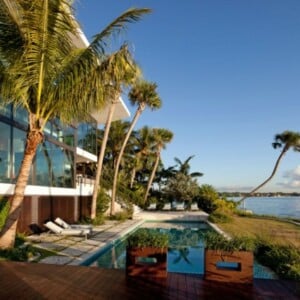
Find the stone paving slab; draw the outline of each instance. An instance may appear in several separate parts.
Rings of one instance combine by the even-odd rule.
[[[84,252],[78,249],[72,248],[67,248],[65,249],[59,253],[67,256],[76,257],[81,256]]]
[[[55,243],[45,242],[41,242],[41,243],[34,245],[36,246],[47,250],[56,251],[61,251],[67,247],[63,246],[62,246]]]
[[[123,235],[129,230],[132,230],[133,226],[138,226],[141,222],[140,220],[128,220],[124,222],[114,221],[108,221],[103,225],[95,227],[94,226],[92,235],[87,239],[82,237],[70,236],[63,236],[52,234],[48,234],[34,235],[29,237],[28,240],[37,246],[41,248],[58,252],[60,255],[50,256],[38,261],[41,263],[65,265],[63,264],[77,265],[81,264],[89,258],[95,255],[103,249],[107,245],[111,244]]]
[[[40,261],[40,263],[50,264],[63,265],[67,264],[73,261],[73,257],[63,256],[50,256]]]

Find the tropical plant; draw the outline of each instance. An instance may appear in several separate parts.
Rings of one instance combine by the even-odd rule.
[[[44,139],[43,131],[48,121],[55,118],[59,118],[61,122],[68,124],[88,119],[92,110],[102,108],[110,94],[110,89],[104,83],[108,83],[105,64],[109,58],[105,51],[108,39],[112,34],[121,32],[127,23],[139,20],[143,14],[148,13],[149,9],[131,9],[124,13],[93,38],[91,45],[80,48],[76,48],[74,41],[80,40],[79,26],[74,17],[72,2],[64,0],[48,0],[42,1],[20,0],[6,0],[0,2],[0,76],[1,80],[0,93],[0,101],[3,106],[11,104],[15,107],[20,107],[28,111],[28,128],[24,155],[15,186],[14,194],[11,201],[9,216],[1,233],[0,248],[13,248],[18,221],[31,166],[38,147]]]
[[[134,181],[136,176],[136,173],[141,170],[142,170],[148,157],[152,154],[153,149],[153,144],[154,138],[153,133],[153,129],[152,129],[147,126],[143,127],[137,131],[135,135],[133,135],[135,140],[134,145],[135,146],[134,155],[132,159],[131,175],[130,184],[130,188],[133,188]]]
[[[198,204],[198,207],[202,209],[204,211],[208,213],[211,213],[216,210],[218,206],[217,205],[216,201],[217,201],[219,197],[217,192],[212,185],[204,184],[199,187],[198,193],[196,197],[196,200]]]
[[[179,158],[175,157],[174,159],[177,164],[178,168],[177,172],[184,173],[182,174],[195,178],[193,177],[198,177],[203,176],[203,173],[199,172],[194,172],[190,173],[190,160],[195,156],[193,155],[191,156],[189,156],[186,160],[182,162]]]
[[[237,236],[230,239],[228,239],[218,233],[214,232],[209,232],[204,236],[205,246],[206,248],[212,250],[220,250],[228,252],[241,251],[254,251],[256,246],[256,243],[254,239],[249,237],[243,236]]]
[[[115,214],[115,204],[117,188],[119,168],[124,151],[130,136],[140,116],[146,107],[150,107],[153,110],[161,108],[161,100],[158,95],[156,90],[157,86],[155,83],[151,83],[143,80],[136,83],[131,89],[128,96],[131,104],[133,105],[138,104],[136,112],[133,118],[129,129],[125,137],[120,151],[118,157],[114,171],[113,185],[112,189],[111,206],[110,214],[113,215]]]
[[[284,132],[280,134],[276,134],[273,142],[272,145],[274,149],[281,148],[282,148],[282,150],[276,161],[275,165],[271,174],[267,179],[251,191],[250,193],[239,200],[238,203],[242,203],[245,199],[251,196],[257,191],[269,182],[274,176],[283,157],[287,152],[288,150],[292,148],[295,152],[300,152],[300,133],[298,132],[288,131],[284,131]]]
[[[128,237],[127,242],[128,247],[133,248],[141,248],[148,247],[163,248],[168,247],[168,243],[169,239],[168,235],[166,233],[162,233],[154,229],[139,228],[138,230]]]
[[[155,150],[156,158],[147,186],[144,198],[144,204],[146,203],[150,189],[152,185],[157,169],[159,165],[159,162],[161,158],[161,150],[165,148],[167,143],[171,142],[171,141],[173,137],[173,133],[170,131],[166,129],[160,128],[154,128],[153,131],[154,144]]]
[[[190,207],[191,203],[198,193],[198,189],[199,187],[196,181],[196,179],[194,179],[187,175],[183,173],[179,172],[175,176],[170,178],[167,183],[163,190],[172,200],[175,200],[181,202],[185,202],[186,207]]]
[[[107,119],[105,124],[105,128],[103,137],[98,158],[97,165],[95,181],[92,199],[91,212],[91,219],[95,219],[96,215],[97,197],[98,191],[101,185],[100,178],[101,180],[102,169],[105,151],[107,143],[109,133],[113,119],[114,114],[117,103],[120,102],[119,98],[122,90],[122,86],[132,84],[137,78],[140,73],[139,69],[132,59],[127,50],[127,47],[122,47],[122,55],[114,55],[110,56],[106,63],[106,71],[108,75],[108,84],[112,91]]]

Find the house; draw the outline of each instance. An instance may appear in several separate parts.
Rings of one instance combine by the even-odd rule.
[[[91,202],[94,182],[92,173],[88,175],[86,165],[97,162],[96,130],[99,125],[105,123],[109,107],[108,105],[103,111],[94,111],[88,122],[66,126],[61,123],[59,119],[50,120],[44,130],[45,138],[39,147],[31,169],[30,176],[25,192],[25,196],[17,231],[30,233],[33,228],[41,227],[46,220],[60,217],[68,222],[75,222],[82,218],[90,215]],[[14,108],[10,105],[0,110],[0,197],[9,198],[14,192],[14,188],[20,165],[23,157],[28,123],[27,112],[21,108]],[[116,107],[113,120],[129,117],[129,111],[120,97]],[[73,40],[78,47],[88,44],[85,36],[80,32],[80,37]]]

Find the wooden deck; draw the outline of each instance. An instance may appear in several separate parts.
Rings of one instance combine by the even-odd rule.
[[[277,299],[287,300],[300,299],[300,282],[295,282],[272,280],[255,280],[253,285],[222,283],[203,280],[201,277],[197,276],[169,273],[167,279],[163,279],[150,281],[145,279],[131,278],[126,278],[125,271],[119,270],[112,270],[88,267],[48,265],[46,264],[34,264],[11,262],[0,262],[0,299],[86,299],[115,299],[119,300],[134,299],[143,299],[141,300],[153,299],[157,300],[162,299],[185,299]]]

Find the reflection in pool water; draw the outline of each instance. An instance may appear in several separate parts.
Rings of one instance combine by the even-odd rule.
[[[173,272],[204,275],[204,252],[203,235],[208,231],[212,230],[207,223],[199,222],[188,223],[158,222],[146,222],[140,228],[149,228],[150,231],[154,229],[169,234],[169,244],[167,258],[167,268],[168,272]],[[104,252],[103,252],[89,265],[92,266],[106,268],[125,269],[126,263],[126,240],[122,240],[117,243]],[[254,277],[256,278],[273,279],[278,277],[271,270],[255,262],[254,265]]]
[[[145,224],[141,227],[151,230],[155,230],[169,234],[169,243],[167,259],[167,266],[168,272],[175,272],[195,274],[204,274],[204,255],[203,234],[209,230],[211,230],[209,226],[205,223],[169,223],[165,222],[155,223],[150,222]],[[99,256],[90,266],[97,266],[105,268],[110,268],[125,269],[126,259],[126,239],[118,243]]]

